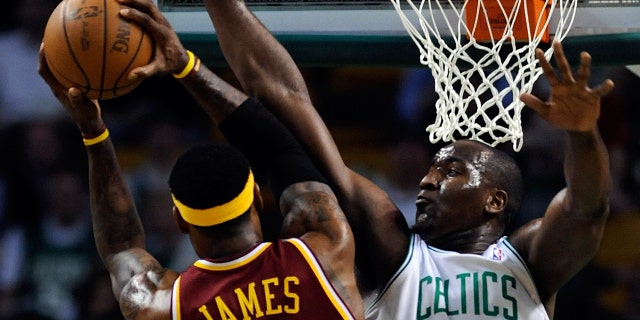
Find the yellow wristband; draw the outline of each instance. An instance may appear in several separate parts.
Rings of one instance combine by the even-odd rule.
[[[180,79],[186,77],[193,69],[196,64],[196,58],[192,51],[187,50],[187,53],[189,57],[189,61],[185,67],[180,73],[176,74],[174,72],[173,76],[177,79]]]
[[[83,138],[83,141],[85,146],[89,146],[97,144],[105,140],[109,137],[109,133],[108,129],[105,129],[103,133],[102,133],[98,136],[94,138],[87,139]]]

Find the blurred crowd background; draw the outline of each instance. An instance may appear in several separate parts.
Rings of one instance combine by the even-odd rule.
[[[45,22],[58,0],[23,0],[5,3],[0,15],[0,225],[0,320],[17,319],[73,320],[78,319],[122,319],[110,286],[108,275],[97,257],[91,231],[88,191],[86,153],[78,130],[37,73],[37,55]],[[429,69],[373,67],[302,67],[317,108],[328,124],[348,164],[386,189],[402,209],[409,223],[413,222],[418,184],[425,172],[432,154],[440,145],[429,145],[424,128],[433,121],[435,97]],[[593,84],[610,77],[617,84],[614,92],[604,98],[600,128],[610,153],[614,186],[611,201],[612,212],[601,250],[594,261],[559,293],[555,319],[640,319],[640,96],[640,78],[623,66],[600,66],[593,69]],[[121,98],[102,102],[103,113],[146,229],[148,248],[165,266],[180,271],[197,259],[187,239],[176,230],[171,215],[171,202],[167,181],[173,162],[186,147],[201,141],[223,139],[185,90],[172,77],[158,77],[147,80],[133,92]],[[524,146],[518,154],[506,147],[520,163],[526,181],[526,196],[521,213],[513,223],[512,229],[542,214],[551,197],[563,187],[562,160],[563,133],[548,126],[526,108],[523,113]],[[280,217],[272,204],[265,213],[265,234],[268,240],[277,236]],[[549,90],[541,80],[534,92],[545,99]],[[233,77],[227,68],[215,68],[216,72],[233,83]]]

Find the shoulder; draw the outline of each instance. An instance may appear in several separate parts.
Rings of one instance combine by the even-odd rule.
[[[533,239],[540,229],[542,222],[542,218],[537,218],[539,219],[534,219],[517,229],[509,235],[509,242],[523,258],[527,257],[529,252],[529,248],[531,244]]]
[[[283,201],[292,202],[296,200],[303,199],[305,195],[311,199],[318,198],[329,197],[326,199],[337,202],[334,194],[331,188],[326,184],[321,182],[313,181],[304,181],[300,182],[294,183],[287,187],[283,192],[282,197]]]
[[[285,213],[285,218],[283,230],[287,230],[290,227],[301,227],[306,232],[299,232],[287,235],[289,237],[298,237],[307,232],[312,231],[318,231],[322,233],[332,230],[337,226],[333,222],[339,221],[339,224],[346,224],[346,220],[335,196],[331,190],[326,184],[317,182],[300,182],[289,186],[283,193],[280,206],[283,213]]]

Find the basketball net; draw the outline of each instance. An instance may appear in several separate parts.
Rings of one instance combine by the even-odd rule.
[[[574,20],[578,0],[408,0],[391,0],[405,28],[419,49],[421,63],[430,69],[435,81],[435,90],[439,98],[436,103],[436,121],[426,128],[431,142],[452,141],[462,137],[482,141],[493,146],[511,141],[516,152],[521,150],[523,138],[521,115],[524,104],[519,98],[522,93],[530,93],[536,80],[542,73],[534,52],[541,42],[548,43],[552,33],[554,41],[563,41]],[[550,45],[544,55],[548,59],[553,55],[553,49]],[[552,18],[557,20],[555,30],[549,30]]]

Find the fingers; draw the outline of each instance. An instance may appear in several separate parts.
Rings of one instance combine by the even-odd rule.
[[[57,82],[53,76],[48,66],[44,52],[44,43],[42,43],[39,48],[38,63],[37,70],[41,77],[51,86],[52,84],[56,84]]]
[[[126,19],[134,22],[138,24],[144,28],[144,29],[153,34],[157,34],[157,30],[158,28],[155,21],[147,14],[137,9],[133,8],[124,8],[119,11],[120,15]]]
[[[553,86],[559,83],[560,83],[560,81],[557,76],[554,69],[544,55],[544,51],[541,49],[536,49],[536,56],[543,71],[543,73],[550,85]]]
[[[140,79],[141,80],[146,79],[154,75],[158,72],[159,69],[152,63],[150,64],[132,69],[128,76],[130,80]]]
[[[72,107],[75,108],[80,108],[84,102],[83,100],[84,98],[81,91],[77,88],[73,87],[68,90],[67,94]]]
[[[560,42],[555,41],[553,44],[554,52],[554,58],[556,62],[559,72],[564,82],[573,82],[575,81],[573,77],[572,71],[569,63],[565,56],[563,48]]]
[[[38,60],[38,64],[37,69],[39,74],[49,86],[53,93],[58,99],[62,99],[66,94],[66,88],[55,78],[50,69],[46,60],[45,53],[44,43],[42,43],[39,50]]]
[[[153,1],[145,0],[115,0],[118,2],[123,5],[138,9],[139,10],[148,13],[150,13],[152,9],[155,5]]]
[[[124,8],[120,10],[120,15],[126,19],[130,20],[140,25],[149,32],[156,38],[161,35],[161,27],[171,28],[170,24],[158,9],[153,2],[136,0],[117,0],[122,4],[128,6],[128,8]]]
[[[548,105],[535,96],[529,93],[523,93],[520,97],[521,101],[526,105],[537,112],[537,113],[542,115],[543,114],[547,113],[548,107]]]
[[[577,71],[576,82],[579,86],[587,86],[589,79],[591,75],[591,56],[586,52],[581,52],[580,57],[580,64]]]
[[[162,14],[153,1],[147,0],[116,0],[123,6],[119,13],[122,17],[139,25],[148,33],[155,43],[155,52],[151,62],[147,65],[133,70],[127,75],[129,79],[145,79],[157,75],[166,74],[172,72],[181,63],[180,57],[185,51],[178,36],[169,22]]]
[[[562,46],[559,42],[554,42],[554,55],[564,82],[575,82],[578,87],[588,87],[588,83],[591,76],[591,68],[592,58],[590,54],[586,52],[580,52],[580,63],[576,73],[576,78],[574,80],[570,65],[564,53]],[[592,93],[600,97],[601,97],[607,94],[614,88],[614,82],[608,79],[599,85],[591,89]],[[559,81],[556,76],[554,80],[556,84]],[[545,75],[547,74],[545,70]]]
[[[83,108],[84,112],[88,112],[93,105],[97,105],[97,100],[93,100],[86,97],[79,88],[75,87],[71,87],[67,92],[69,100],[74,108]]]
[[[601,97],[609,93],[613,90],[614,86],[614,82],[610,79],[606,79],[604,82],[593,88],[592,87],[592,92],[598,96]]]

